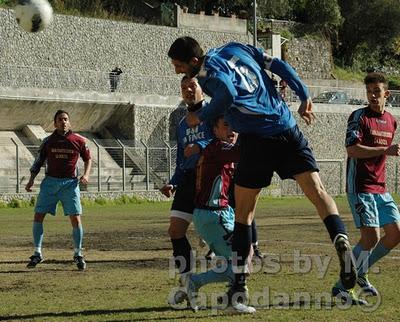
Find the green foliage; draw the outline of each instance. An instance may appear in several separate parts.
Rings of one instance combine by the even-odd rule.
[[[343,20],[337,0],[306,0],[305,3],[307,22],[315,27],[316,30],[320,30],[326,34],[331,35],[336,33],[343,22]]]
[[[355,63],[361,63],[365,60],[371,60],[370,55],[375,56],[375,63],[382,63],[388,52],[390,52],[396,38],[400,36],[400,2],[396,0],[339,0],[342,14],[345,20],[339,34],[341,42],[338,55],[343,57],[347,66],[351,66]]]
[[[333,71],[332,71],[336,78],[341,80],[352,81],[358,81],[362,82],[365,76],[364,72],[352,70],[348,68],[342,68],[336,65],[335,64]]]
[[[258,3],[258,14],[263,17],[266,17],[272,19],[285,19],[290,18],[291,14],[291,10],[290,1],[288,0],[259,0]]]
[[[32,198],[29,200],[24,200],[13,198],[6,204],[5,203],[6,207],[11,208],[25,208],[33,206],[35,204],[35,200],[36,199]]]

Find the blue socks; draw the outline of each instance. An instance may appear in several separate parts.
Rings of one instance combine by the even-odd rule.
[[[234,230],[232,240],[232,249],[233,257],[232,255],[233,266],[233,270],[235,274],[235,286],[242,286],[246,284],[246,271],[247,257],[249,256],[252,239],[252,232],[251,225],[245,225],[235,221]],[[235,255],[237,256],[235,259]]]
[[[353,249],[353,253],[357,263],[358,274],[363,275],[368,272],[368,269],[383,257],[387,255],[390,251],[390,249],[387,249],[380,241],[372,251],[363,250],[360,244],[357,244]]]
[[[335,240],[336,236],[340,234],[346,236],[347,236],[347,233],[344,224],[339,215],[333,214],[332,215],[328,215],[323,221],[330,236],[332,242]]]
[[[383,257],[387,255],[390,251],[390,249],[387,249],[380,241],[371,252],[369,257],[368,260],[368,268],[375,264],[375,263]]]
[[[193,274],[191,277],[192,280],[195,284],[197,288],[199,288],[207,284],[213,283],[228,282],[232,283],[234,280],[234,274],[232,270],[232,265],[227,265],[220,273],[217,269],[217,273],[214,269],[211,269],[206,272],[197,274]]]
[[[364,275],[368,270],[368,258],[371,252],[367,250],[363,250],[362,246],[358,243],[353,249],[353,254],[356,261],[357,268],[358,272],[358,275]]]
[[[34,251],[35,255],[41,255],[41,251],[43,238],[43,223],[41,222],[34,221],[33,224],[33,235],[34,247],[35,247]]]
[[[82,249],[83,233],[83,229],[81,224],[76,227],[76,229],[74,226],[72,233],[74,245],[74,255],[77,256],[82,256]]]

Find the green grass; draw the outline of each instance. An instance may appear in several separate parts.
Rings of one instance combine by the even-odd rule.
[[[336,79],[348,81],[354,81],[363,82],[363,80],[365,76],[365,72],[358,71],[354,71],[350,69],[345,69],[335,65],[333,69],[333,74],[335,75]]]
[[[244,321],[250,318],[243,316],[227,316],[222,312],[206,310],[195,313],[188,310],[174,310],[166,305],[166,297],[176,281],[168,276],[168,259],[171,253],[170,244],[167,234],[170,202],[160,203],[139,203],[95,205],[86,205],[83,220],[85,231],[85,254],[88,261],[88,269],[84,272],[77,271],[72,261],[71,229],[68,219],[59,214],[55,217],[46,218],[45,225],[44,254],[46,261],[33,270],[27,270],[26,264],[32,250],[31,237],[32,208],[0,208],[0,320],[69,321],[190,321],[195,319],[201,321]],[[399,247],[379,264],[382,273],[371,275],[371,279],[381,292],[383,300],[377,310],[371,313],[364,312],[360,307],[352,307],[345,310],[333,305],[318,307],[316,299],[319,295],[329,291],[338,274],[338,262],[324,227],[310,204],[302,198],[265,198],[259,202],[256,216],[258,225],[261,248],[271,256],[279,256],[279,272],[272,273],[268,265],[249,278],[249,287],[253,295],[268,287],[270,297],[251,319],[265,321],[398,321],[400,302],[396,280],[398,269]],[[301,274],[295,272],[295,251],[322,256],[313,258],[327,259],[332,258],[327,273],[322,278],[314,260],[311,271]],[[353,245],[359,233],[354,229],[345,198],[338,198],[337,202],[350,233]],[[225,285],[214,285],[203,288],[208,296],[225,290]],[[312,296],[300,304],[296,298],[299,292],[306,292]],[[197,237],[191,229],[189,235],[193,246],[197,248]],[[206,249],[198,249],[202,255]],[[282,298],[278,294],[288,296]]]

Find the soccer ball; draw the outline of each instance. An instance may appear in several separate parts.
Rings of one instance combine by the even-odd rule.
[[[42,30],[48,26],[51,22],[53,18],[53,10],[51,6],[47,0],[18,0],[14,10],[15,10],[15,15],[17,22],[22,29],[28,32],[37,32]]]

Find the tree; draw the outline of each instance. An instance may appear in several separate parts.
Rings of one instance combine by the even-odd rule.
[[[372,55],[376,55],[377,50],[381,53],[380,58],[384,57],[384,53],[391,49],[396,38],[400,36],[400,2],[397,0],[339,0],[342,14],[345,20],[339,33],[341,43],[339,49],[339,55],[347,66],[352,66],[356,57],[363,59],[360,55],[361,52]]]
[[[343,22],[343,18],[341,14],[339,5],[337,0],[306,0],[304,4],[305,8],[306,22],[313,26],[313,29],[322,31],[327,37],[336,36],[339,29]]]

